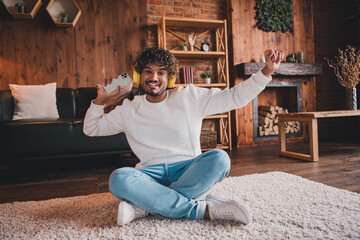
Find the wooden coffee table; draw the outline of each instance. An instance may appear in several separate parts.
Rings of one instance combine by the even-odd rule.
[[[339,110],[337,111],[325,111],[309,112],[287,113],[277,114],[276,117],[278,117],[279,132],[280,146],[280,155],[285,156],[296,158],[309,161],[319,161],[318,138],[318,123],[317,118],[343,117],[356,116],[360,116],[360,110]],[[299,153],[287,151],[286,150],[285,121],[297,121],[308,122],[309,135],[310,141],[310,155]]]

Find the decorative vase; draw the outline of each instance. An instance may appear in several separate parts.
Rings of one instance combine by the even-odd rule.
[[[304,55],[302,51],[299,51],[297,55],[298,63],[303,63],[304,61]]]
[[[357,110],[357,93],[356,88],[346,88],[346,110]]]
[[[182,46],[182,50],[184,51],[188,51],[188,50],[187,46]]]
[[[67,23],[68,21],[67,16],[63,17],[61,17],[61,22],[63,23]]]
[[[205,83],[207,84],[211,84],[211,78],[205,78]]]
[[[21,5],[23,6],[18,6],[18,13],[25,13],[25,6]]]
[[[265,56],[263,55],[261,55],[260,60],[260,62],[265,63],[266,63]]]

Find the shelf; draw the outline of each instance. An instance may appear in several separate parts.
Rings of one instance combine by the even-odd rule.
[[[7,10],[13,18],[22,19],[34,19],[39,10],[42,5],[42,4],[41,0],[2,0]],[[17,7],[15,5],[18,3],[23,3],[25,7],[25,13],[18,13]]]
[[[227,87],[227,84],[225,83],[214,83],[208,84],[202,83],[200,84],[193,84],[194,86],[201,87]],[[185,87],[190,84],[175,84],[175,86],[181,86]]]
[[[178,18],[174,17],[169,17],[163,16],[159,21],[158,25],[159,24],[165,23],[166,27],[170,27],[195,28],[212,29],[222,27],[224,26],[224,21],[222,20],[218,20],[198,19]]]
[[[176,57],[183,57],[200,58],[216,58],[221,57],[226,55],[225,52],[209,51],[210,52],[198,51],[171,51],[174,55]]]
[[[272,75],[293,76],[310,76],[321,75],[322,73],[322,65],[320,64],[315,64],[295,63],[281,63],[279,67]],[[256,73],[264,67],[265,67],[265,63],[251,62],[247,63],[244,63],[237,65],[238,74],[241,76],[248,76]]]
[[[228,145],[218,144],[216,145],[218,146],[214,149],[223,149],[226,150],[224,149],[229,149],[229,146]],[[200,149],[203,151],[207,151],[212,150],[215,148],[208,148],[204,149]]]
[[[76,24],[81,14],[81,11],[79,7],[76,3],[75,0],[50,0],[49,4],[47,5],[46,9],[53,21],[57,27],[74,27]],[[60,21],[62,20],[59,13],[62,11],[66,11],[67,13],[68,22],[65,23]]]
[[[217,119],[222,118],[226,118],[229,116],[226,114],[218,114],[216,115],[210,115],[205,117],[204,119]]]

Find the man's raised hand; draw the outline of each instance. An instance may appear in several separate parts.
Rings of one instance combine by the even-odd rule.
[[[264,54],[265,58],[266,65],[262,70],[263,74],[267,76],[268,77],[270,77],[272,73],[276,71],[279,68],[280,64],[284,57],[284,53],[282,51],[270,49],[268,50],[266,50]]]
[[[94,103],[100,105],[104,105],[109,102],[117,102],[122,99],[126,97],[131,91],[133,83],[134,82],[130,82],[126,85],[122,87],[118,86],[117,87],[113,92],[109,93],[104,89],[104,85],[105,86],[112,83],[111,82],[114,77],[110,77],[112,78],[104,79],[103,84],[97,84],[97,97],[94,101]]]

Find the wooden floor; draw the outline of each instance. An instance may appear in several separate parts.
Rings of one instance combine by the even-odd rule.
[[[56,197],[65,197],[81,195],[104,192],[108,192],[108,178],[111,172],[115,169],[122,166],[134,166],[137,160],[129,155],[125,155],[121,160],[116,160],[112,157],[102,158],[95,158],[64,160],[54,160],[31,162],[26,163],[22,162],[0,166],[0,203],[17,201],[38,200],[48,199]],[[278,156],[278,145],[270,145],[258,147],[246,148],[237,149],[229,153],[232,161],[230,176],[240,176],[248,174],[263,173],[273,171],[280,171],[289,173],[304,177],[311,180],[323,183],[327,185],[360,193],[360,143],[319,143],[320,158],[320,162],[309,162]],[[295,150],[301,152],[306,153],[308,146],[306,143],[297,143],[293,144],[287,144],[288,150]]]

